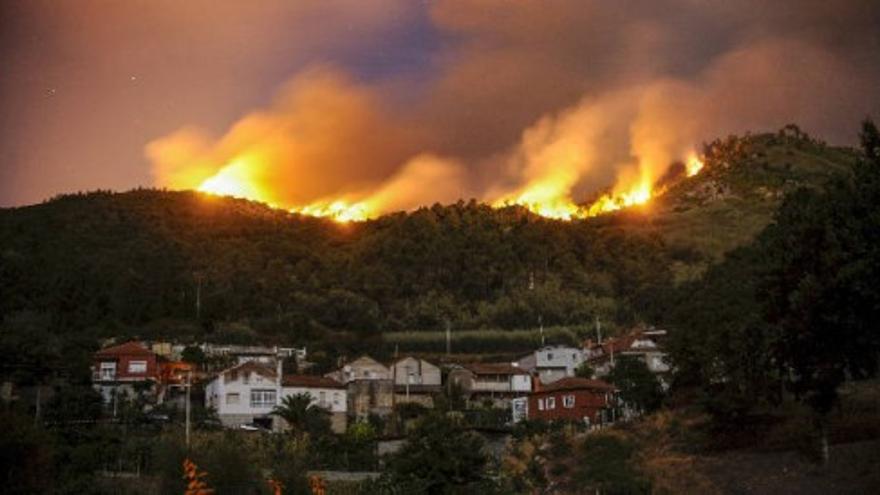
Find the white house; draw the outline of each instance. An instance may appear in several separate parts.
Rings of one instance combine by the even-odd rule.
[[[574,376],[576,370],[584,361],[584,355],[582,349],[565,346],[547,346],[541,348],[513,363],[514,366],[538,377],[544,383],[551,383],[562,378]]]
[[[214,408],[221,422],[227,427],[235,427],[245,424],[255,424],[271,429],[273,425],[272,409],[278,404],[281,391],[279,380],[280,371],[280,361],[275,369],[262,363],[247,361],[220,372],[205,386],[205,396],[206,406]]]
[[[285,428],[281,420],[271,414],[273,409],[280,404],[285,396],[305,393],[311,396],[313,403],[328,410],[334,431],[344,431],[346,423],[347,397],[344,386],[335,380],[324,377],[289,375],[283,377],[280,359],[274,368],[259,362],[247,361],[220,372],[205,387],[205,406],[215,408],[219,419],[225,426],[232,427],[248,424],[253,424],[276,430]]]
[[[644,329],[637,329],[628,334],[618,338],[611,338],[600,344],[588,341],[585,346],[584,351],[592,368],[599,377],[607,375],[615,365],[615,360],[623,356],[629,356],[637,358],[643,361],[651,372],[657,374],[664,386],[666,385],[665,376],[671,369],[663,345],[666,335],[666,330],[650,328]]]

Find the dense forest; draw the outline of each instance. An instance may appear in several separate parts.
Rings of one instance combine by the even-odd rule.
[[[592,219],[568,222],[542,218],[518,207],[496,209],[472,200],[389,215],[368,222],[344,224],[274,210],[257,203],[190,192],[136,190],[125,193],[98,192],[63,195],[39,205],[0,210],[0,313],[7,328],[40,328],[55,335],[122,336],[297,343],[313,342],[331,336],[361,339],[395,331],[455,329],[526,329],[540,326],[591,327],[598,317],[610,331],[639,322],[663,322],[672,292],[683,283],[696,278],[731,249],[747,243],[767,224],[784,196],[801,187],[821,187],[833,177],[847,174],[857,154],[854,150],[825,146],[791,125],[778,133],[726,138],[704,145],[706,168],[697,178],[673,181],[667,191],[645,207]]]

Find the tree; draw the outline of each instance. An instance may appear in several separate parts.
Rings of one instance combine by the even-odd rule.
[[[595,370],[586,362],[584,362],[580,365],[579,365],[575,371],[575,376],[582,378],[591,379],[595,376]]]
[[[449,418],[442,414],[433,414],[424,417],[413,430],[403,448],[389,460],[387,473],[384,477],[390,486],[397,486],[400,493],[423,493],[428,494],[469,493],[468,488],[475,489],[484,479],[484,469],[488,461],[483,440],[475,434],[461,429]]]
[[[206,356],[204,352],[200,347],[191,345],[186,347],[185,347],[181,354],[181,359],[186,362],[193,364],[199,367],[203,366],[206,360]]]
[[[722,262],[713,266],[699,279],[686,284],[677,290],[668,316],[671,329],[667,346],[670,361],[674,369],[673,386],[675,390],[693,390],[702,404],[717,420],[726,423],[739,421],[757,406],[778,403],[782,371],[772,352],[777,338],[776,333],[764,320],[757,292],[760,279],[767,263],[766,255],[756,243],[736,249],[727,254]]]
[[[611,433],[604,433],[597,435],[592,435],[586,438],[580,449],[580,462],[574,476],[575,480],[584,488],[595,488],[597,493],[618,494],[634,494],[651,493],[650,484],[633,466],[635,456],[637,452],[637,446],[625,438]]]
[[[327,410],[313,403],[311,397],[307,392],[283,397],[281,404],[275,407],[271,414],[282,418],[288,425],[295,436],[300,439],[306,434],[313,436],[320,436],[330,431],[330,425],[329,414]]]
[[[0,437],[0,474],[3,478],[4,493],[15,494],[47,493],[52,492],[56,481],[53,469],[53,454],[51,437],[44,431],[34,426],[32,418],[19,415],[11,411],[3,410],[0,415],[5,432]]]
[[[865,158],[854,167],[853,176],[837,178],[824,192],[801,190],[786,200],[772,224],[758,240],[772,261],[760,289],[766,319],[780,334],[774,355],[789,371],[788,388],[815,411],[822,443],[822,460],[828,460],[826,417],[838,399],[838,388],[847,378],[858,379],[876,374],[880,352],[880,334],[876,330],[876,322],[880,316],[880,292],[876,284],[880,271],[880,134],[872,121],[864,121],[861,137]]]
[[[663,398],[663,391],[660,383],[656,376],[650,371],[642,360],[633,356],[620,356],[607,378],[612,383],[620,390],[620,397],[626,403],[642,411],[649,412],[655,410],[661,405]]]

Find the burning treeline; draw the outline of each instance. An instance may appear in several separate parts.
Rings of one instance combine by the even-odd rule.
[[[646,128],[643,104],[631,92],[596,101],[585,100],[557,114],[545,116],[524,131],[519,143],[495,157],[466,166],[461,160],[419,150],[423,138],[380,110],[374,94],[352,84],[338,72],[321,70],[295,80],[268,110],[251,113],[233,125],[219,140],[195,130],[184,130],[150,144],[148,150],[159,185],[251,199],[302,214],[332,218],[340,222],[366,220],[390,212],[475,196],[497,207],[520,205],[542,216],[565,220],[583,218],[647,202],[656,192],[656,182],[673,162],[685,162],[689,176],[698,172],[702,164],[690,146],[691,138],[668,135],[665,126]],[[589,205],[582,200],[602,188],[608,191]]]

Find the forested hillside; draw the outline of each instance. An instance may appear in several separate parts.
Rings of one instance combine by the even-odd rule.
[[[544,219],[517,207],[494,209],[474,201],[428,207],[360,223],[343,224],[274,210],[256,203],[189,192],[138,190],[122,193],[99,192],[61,196],[43,204],[0,211],[0,311],[9,326],[37,325],[55,333],[85,333],[94,337],[126,335],[301,342],[319,340],[331,333],[363,337],[390,331],[442,329],[523,328],[591,325],[597,316],[609,326],[661,320],[671,287],[697,276],[729,250],[748,241],[767,224],[785,195],[801,186],[822,187],[829,177],[849,170],[855,151],[828,147],[791,127],[777,133],[720,140],[705,146],[705,170],[698,176],[671,183],[667,192],[644,207],[588,220],[568,222]]]

